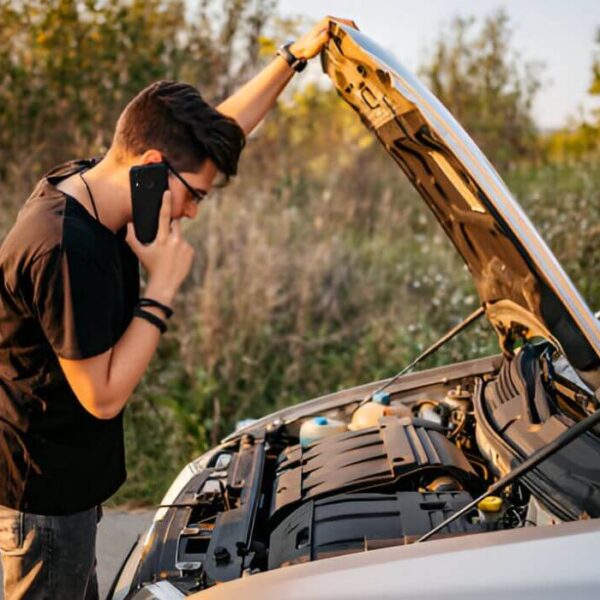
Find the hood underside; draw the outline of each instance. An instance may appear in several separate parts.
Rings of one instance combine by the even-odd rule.
[[[373,131],[387,151],[401,168],[432,211],[468,266],[487,316],[499,336],[501,347],[506,354],[511,354],[517,341],[541,336],[550,340],[562,350],[570,362],[594,389],[600,387],[600,327],[594,316],[556,259],[488,160],[444,106],[386,50],[352,27],[334,21],[330,24],[332,36],[322,54],[323,70],[329,75],[342,98],[356,110],[367,127]]]

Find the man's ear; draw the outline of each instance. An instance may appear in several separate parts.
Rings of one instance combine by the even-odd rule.
[[[162,162],[163,158],[161,152],[156,149],[149,149],[144,152],[141,157],[141,164],[150,164]]]

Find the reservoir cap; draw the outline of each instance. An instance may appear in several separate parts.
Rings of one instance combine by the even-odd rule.
[[[383,405],[386,406],[390,404],[390,402],[391,398],[389,393],[384,391],[379,391],[381,392],[376,392],[373,396],[373,401]]]
[[[480,501],[477,506],[480,511],[484,512],[499,512],[502,507],[502,498],[495,496],[489,496]]]

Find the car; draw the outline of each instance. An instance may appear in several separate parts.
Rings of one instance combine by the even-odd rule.
[[[352,107],[416,188],[466,263],[479,295],[481,307],[393,378],[334,393],[287,408],[243,426],[183,469],[165,496],[147,532],[137,542],[117,575],[109,599],[184,598],[304,599],[395,598],[596,598],[600,593],[600,573],[594,557],[600,545],[600,326],[590,309],[490,163],[443,105],[391,55],[354,27],[331,20],[331,38],[322,52],[322,66],[341,96]],[[412,367],[479,317],[486,317],[498,336],[500,354],[411,373]]]

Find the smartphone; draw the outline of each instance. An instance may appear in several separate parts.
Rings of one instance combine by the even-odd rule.
[[[145,165],[132,167],[129,172],[132,203],[132,212],[135,235],[141,243],[148,244],[154,240],[158,231],[159,217],[163,195],[168,186],[168,171],[165,163],[153,163]]]

